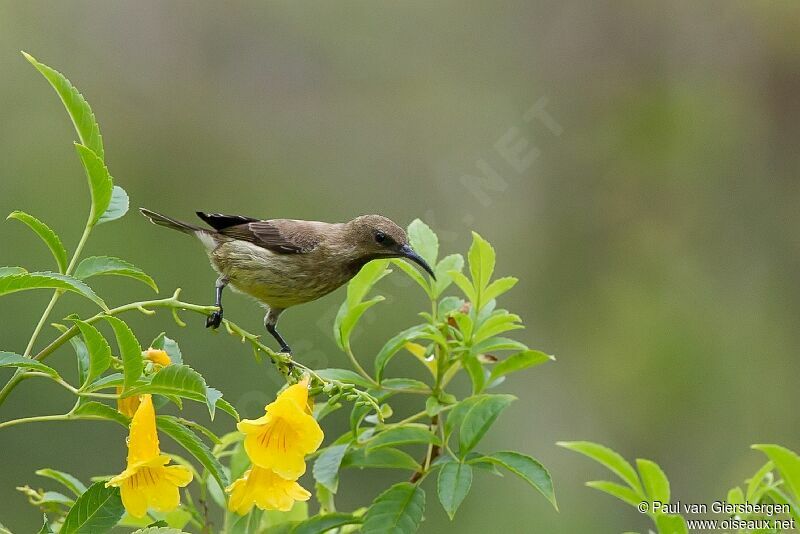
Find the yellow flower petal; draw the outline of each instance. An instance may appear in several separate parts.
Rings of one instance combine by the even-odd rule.
[[[139,396],[133,396],[117,399],[117,408],[120,413],[130,418],[134,416],[140,404]],[[123,392],[123,387],[117,387],[115,392],[119,395]]]
[[[159,442],[156,429],[155,414],[151,395],[147,394],[141,396],[141,403],[133,417],[130,427],[130,431],[128,443],[128,464],[129,466],[138,462],[147,461],[160,456]]]
[[[294,480],[288,480],[279,476],[273,471],[254,466],[225,490],[231,494],[229,501],[229,510],[241,515],[247,514],[254,505],[263,510],[271,510],[290,511],[296,501],[307,501],[310,497],[310,493],[303,488]]]
[[[163,366],[167,366],[172,363],[170,358],[167,352],[163,350],[150,348],[144,352],[144,357],[152,362]]]

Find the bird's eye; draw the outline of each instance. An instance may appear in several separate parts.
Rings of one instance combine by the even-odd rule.
[[[385,233],[378,231],[375,235],[375,241],[380,244],[382,244],[386,241],[387,237]]]

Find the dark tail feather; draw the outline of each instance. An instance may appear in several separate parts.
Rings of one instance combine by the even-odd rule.
[[[193,233],[197,231],[204,230],[203,228],[173,219],[164,215],[154,212],[145,208],[140,208],[140,212],[152,222],[157,225],[162,226],[183,232],[184,233]]]

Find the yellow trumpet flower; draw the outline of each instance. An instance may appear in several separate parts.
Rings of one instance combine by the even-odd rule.
[[[292,509],[295,501],[307,501],[310,497],[310,493],[301,486],[294,480],[288,480],[281,477],[269,469],[264,469],[254,465],[240,478],[231,484],[226,490],[230,495],[228,506],[230,511],[243,515],[249,513],[253,506],[257,505],[261,510],[271,510],[288,511]]]
[[[167,352],[163,350],[158,349],[148,348],[144,353],[144,358],[156,364],[163,366],[167,366],[171,364],[171,360]]]
[[[170,461],[169,457],[161,454],[156,427],[155,413],[151,395],[143,395],[131,422],[128,446],[127,468],[120,474],[106,482],[106,487],[113,486],[120,487],[124,507],[131,516],[140,518],[145,516],[149,507],[165,512],[171,511],[179,505],[180,500],[179,487],[187,486],[192,479],[192,472],[184,466],[166,466]]]
[[[286,480],[296,480],[306,471],[305,456],[314,451],[320,446],[324,436],[321,428],[308,409],[308,377],[289,387],[278,395],[277,399],[265,408],[265,415],[255,420],[241,420],[236,427],[245,435],[244,445],[248,456],[255,465],[264,469],[270,469]]]

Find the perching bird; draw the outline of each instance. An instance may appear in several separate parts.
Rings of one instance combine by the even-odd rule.
[[[348,282],[370,260],[382,258],[406,258],[414,262],[435,278],[433,270],[409,245],[407,235],[396,223],[381,215],[364,215],[345,223],[337,223],[284,219],[262,220],[247,217],[197,212],[198,216],[212,228],[206,228],[179,221],[144,208],[139,209],[152,223],[197,236],[205,247],[212,265],[218,273],[215,304],[220,309],[207,318],[206,327],[218,328],[223,317],[222,292],[228,284],[266,305],[268,310],[263,322],[267,330],[277,341],[284,353],[292,351],[275,327],[284,309],[320,298]]]

